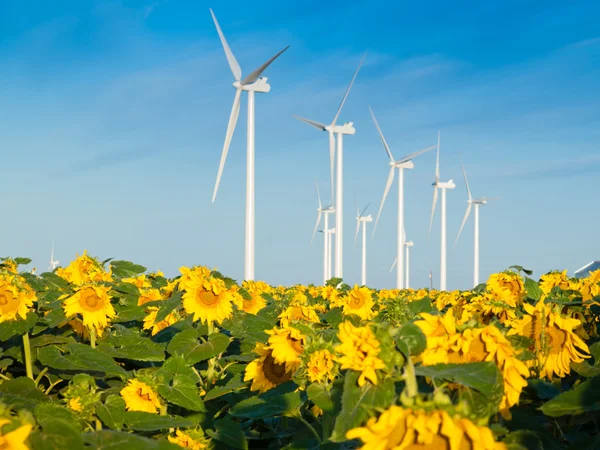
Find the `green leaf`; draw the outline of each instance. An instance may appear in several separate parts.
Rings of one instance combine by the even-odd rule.
[[[40,275],[40,276],[52,285],[56,287],[65,289],[70,287],[68,286],[70,286],[69,282],[54,273],[50,272],[45,272]]]
[[[226,350],[229,344],[229,338],[224,334],[218,333],[214,333],[209,336],[207,343],[201,343],[197,338],[199,333],[194,329],[189,329],[179,333],[172,339],[167,348],[168,352],[173,355],[177,354],[182,355],[188,364],[194,364],[211,358]]]
[[[9,340],[12,336],[22,335],[29,332],[34,326],[38,318],[37,314],[33,312],[29,312],[25,319],[7,321],[0,323],[0,342]]]
[[[508,268],[510,269],[514,269],[518,271],[520,271],[530,276],[533,274],[533,271],[525,268],[519,265],[513,265]]]
[[[416,356],[423,352],[426,349],[427,343],[426,337],[419,327],[413,323],[410,322],[403,325],[400,329],[398,333],[397,338],[405,343],[411,355],[404,355],[407,356]]]
[[[506,445],[517,445],[527,450],[545,450],[540,439],[536,433],[530,430],[518,430],[507,435],[503,441]]]
[[[340,323],[342,322],[343,318],[343,313],[341,308],[337,307],[336,308],[330,309],[324,316],[326,322],[330,324],[332,328],[337,328]]]
[[[74,342],[72,338],[64,337],[64,336],[48,334],[45,334],[38,337],[30,339],[30,345],[32,349],[46,346],[51,345],[57,345],[66,344],[70,342]]]
[[[423,312],[426,313],[430,313],[433,309],[431,303],[430,297],[425,297],[425,298],[408,303],[407,307],[410,312],[415,316]]]
[[[600,342],[597,342],[589,346],[590,354],[593,356],[594,360],[594,365],[596,366],[600,365]]]
[[[77,343],[70,343],[66,349],[69,353],[61,354],[57,348],[48,346],[40,349],[38,353],[38,358],[42,364],[56,369],[72,371],[97,372],[105,373],[111,375],[126,376],[126,371],[116,364],[112,358],[98,350],[83,344]]]
[[[138,411],[126,411],[124,414],[124,424],[130,429],[138,431],[146,431],[165,430],[171,428],[185,428],[194,426],[194,421],[177,416],[166,416]]]
[[[36,387],[34,381],[25,377],[21,377],[3,381],[0,385],[0,396],[1,400],[5,405],[12,406],[16,408],[21,408],[33,410],[38,403],[50,401],[49,397]]]
[[[573,389],[563,393],[542,405],[539,409],[546,415],[552,417],[558,417],[566,415],[575,415],[590,411],[596,411],[600,410],[600,377],[593,377],[582,383]]]
[[[542,400],[548,400],[553,398],[559,395],[560,391],[558,387],[544,380],[538,379],[529,379],[528,384],[536,393],[538,398]]]
[[[266,342],[268,335],[264,332],[273,328],[277,320],[275,319],[266,318],[260,315],[244,314],[246,313],[237,312],[232,319],[230,319],[222,324],[222,327],[230,331],[232,336],[241,339],[243,339],[251,343],[258,342]]]
[[[421,366],[415,367],[415,371],[416,375],[423,376],[450,381],[472,388],[480,392],[487,397],[496,397],[498,393],[499,387],[503,390],[503,381],[502,376],[495,364],[491,362],[472,362],[474,363],[450,364],[439,364],[428,366]]]
[[[345,436],[347,431],[363,424],[369,416],[370,409],[375,408],[386,408],[395,401],[396,397],[394,382],[389,378],[375,386],[368,382],[362,387],[358,387],[358,380],[359,374],[354,371],[347,371],[345,376],[342,399],[342,407],[340,412],[336,419],[333,432],[329,440],[335,442],[341,442],[346,440]]]
[[[342,390],[338,383],[333,384],[329,390],[325,385],[318,383],[312,383],[307,389],[308,398],[326,413],[334,414],[341,406]]]
[[[145,272],[147,270],[146,267],[132,263],[133,262],[125,261],[118,260],[116,261],[111,261],[110,265],[113,276],[117,278],[123,278],[134,277]]]
[[[49,402],[44,402],[39,404],[35,407],[34,414],[37,422],[43,426],[45,422],[58,419],[75,426],[79,429],[79,421],[76,415],[70,410],[65,407],[55,403]]]
[[[29,438],[33,450],[45,450],[54,449],[58,450],[69,449],[83,449],[83,438],[79,430],[78,430],[67,421],[58,419],[49,419],[42,424],[42,433],[32,433]]]
[[[118,358],[139,361],[151,361],[157,362],[165,360],[164,346],[156,343],[148,338],[141,336],[136,332],[120,325],[115,325],[113,329],[105,340],[100,341],[97,348],[104,353],[114,358]]]
[[[175,308],[181,304],[182,295],[182,291],[176,291],[172,293],[171,297],[167,300],[161,303],[161,306],[157,313],[156,317],[155,322],[159,322],[165,319]]]
[[[198,412],[206,412],[206,409],[202,400],[199,395],[199,391],[195,377],[190,377],[189,375],[177,374],[167,383],[159,384],[158,391],[161,396],[169,402],[187,409]]]
[[[96,414],[104,424],[111,429],[118,430],[122,429],[124,421],[124,416],[126,405],[124,399],[119,395],[111,394],[106,397],[105,403],[96,403]]]
[[[17,266],[20,265],[27,265],[31,263],[33,261],[29,258],[23,257],[15,257],[14,260]]]
[[[165,440],[159,440],[147,438],[133,434],[122,432],[106,430],[84,434],[85,443],[95,450],[182,450],[179,446],[171,443]]]
[[[230,448],[246,450],[248,449],[248,443],[240,424],[230,419],[225,418],[214,422],[215,431],[207,430],[207,434],[212,438],[216,440],[225,443]]]
[[[587,378],[591,377],[600,376],[600,366],[593,366],[584,361],[580,363],[571,362],[570,367],[576,372],[580,375]]]
[[[243,381],[243,375],[244,374],[240,373],[229,380],[225,386],[217,386],[210,390],[204,397],[204,401],[206,402],[222,396],[232,392],[248,385],[248,382]]]
[[[526,276],[525,280],[524,285],[527,295],[527,297],[536,301],[540,300],[543,294],[542,290],[540,289],[539,284],[532,279]]]
[[[294,383],[289,381],[258,396],[254,396],[237,403],[230,411],[230,416],[256,420],[278,415],[289,414],[293,412],[303,404],[307,394],[297,390],[298,386]]]

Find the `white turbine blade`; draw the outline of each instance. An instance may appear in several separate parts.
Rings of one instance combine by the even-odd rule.
[[[369,105],[369,109],[380,137],[381,140],[391,162],[394,162],[394,158],[381,130],[376,118],[370,106]]]
[[[230,67],[232,73],[236,81],[240,81],[242,73],[241,69],[230,48],[223,34],[215,15],[211,8],[210,10],[211,14],[216,27],[223,47]]]
[[[440,175],[439,161],[440,143],[440,134],[438,131],[437,155],[436,158],[436,166],[435,177],[436,181],[439,181]]]
[[[457,237],[454,244],[455,247],[457,243],[463,229],[467,221],[471,211],[472,205],[473,204],[469,203],[462,221]]]
[[[390,170],[388,178],[386,184],[384,192],[380,206],[376,220],[373,231],[373,236],[374,236],[377,226],[382,210],[385,200],[388,194],[392,184],[394,180],[395,173],[395,169],[393,166]]]
[[[318,200],[319,209],[321,210],[322,208],[322,204],[320,194],[318,183],[317,181],[316,184],[316,188],[317,192]]]
[[[326,129],[326,125],[319,122],[308,119],[298,116],[292,116],[295,118],[319,130],[323,131]]]
[[[432,146],[428,147],[406,156],[398,160],[399,163],[401,163],[409,161],[420,155],[436,148],[436,144]]]
[[[356,244],[356,243],[359,233],[361,221],[357,219],[357,224],[356,229],[354,243],[354,247]]]
[[[289,48],[289,45],[284,48],[262,65],[249,74],[241,83],[243,85],[248,85],[254,83],[260,76],[268,66],[284,52]]]
[[[480,200],[489,201],[495,200],[499,200],[501,198],[499,197],[483,197],[485,198],[481,198]]]
[[[242,90],[237,88],[231,112],[227,130],[224,144],[219,167],[215,186],[212,201],[214,204],[222,175],[226,159],[231,141],[239,115],[240,107],[240,99]]]
[[[428,237],[430,236],[433,222],[434,214],[438,196],[438,192],[437,188],[434,187],[433,200],[431,214],[430,221],[430,225],[429,230]]]
[[[318,212],[317,220],[311,239],[310,246],[312,246],[312,243],[314,239],[315,234],[316,234],[318,227],[320,223],[322,213],[321,214],[321,211]]]
[[[403,237],[405,244],[406,242],[406,236],[405,229],[403,229]]]
[[[335,125],[344,105],[347,98],[355,80],[360,69],[365,59],[366,55],[366,53],[365,53],[362,58],[356,71],[355,72],[353,77],[347,89],[334,118],[331,125],[333,126]]]
[[[390,269],[390,272],[393,271],[393,270],[395,267],[397,263],[397,257],[396,257]]]
[[[331,204],[334,205],[335,203],[334,179],[335,161],[335,138],[332,130],[329,130],[329,143],[330,165],[330,172],[331,194]]]
[[[469,201],[472,200],[472,197],[470,189],[468,182],[467,175],[465,170],[464,165],[462,162],[462,158],[461,157],[461,162],[462,170],[465,182],[467,192]]]
[[[364,216],[364,214],[370,205],[370,201],[365,207],[361,213],[359,215],[360,217]]]

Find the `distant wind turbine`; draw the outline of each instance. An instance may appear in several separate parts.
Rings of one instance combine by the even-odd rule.
[[[340,104],[332,122],[328,125],[312,120],[297,116],[293,116],[299,120],[309,125],[322,131],[327,131],[329,135],[329,141],[331,188],[332,203],[336,209],[335,256],[335,276],[343,279],[343,135],[351,135],[355,134],[355,130],[353,126],[353,122],[348,122],[341,126],[336,125],[337,121],[354,82],[367,54],[365,54],[359,64]],[[335,164],[335,135],[337,135],[337,167]],[[334,178],[336,186],[334,195]]]
[[[428,151],[433,150],[436,146],[432,146],[403,157],[398,160],[395,160],[387,143],[375,116],[371,108],[369,108],[376,127],[385,150],[390,160],[389,165],[391,166],[373,232],[374,235],[382,210],[385,200],[394,181],[395,171],[398,168],[398,217],[397,240],[397,253],[396,257],[398,262],[397,269],[397,281],[396,286],[399,290],[404,288],[404,263],[403,259],[404,239],[404,169],[411,169],[415,167],[412,159]]]
[[[475,207],[474,218],[474,276],[473,281],[475,287],[479,284],[479,207],[486,204],[491,200],[495,200],[498,198],[483,198],[473,199],[471,193],[465,169],[461,158],[461,164],[468,197],[468,205],[455,242],[455,246],[467,221],[473,205]]]
[[[236,89],[233,105],[230,116],[216,181],[212,200],[214,204],[231,141],[239,115],[241,96],[242,91],[246,91],[248,96],[247,139],[246,182],[245,245],[244,280],[254,280],[255,221],[254,217],[255,207],[255,154],[254,133],[255,129],[254,98],[255,92],[267,93],[271,90],[266,77],[260,77],[264,70],[290,46],[287,46],[243,79],[241,69],[231,50],[211,9],[210,11],[227,58],[230,68],[235,80],[233,85]]]
[[[324,280],[322,284],[326,284],[327,280],[331,277],[329,266],[330,266],[331,254],[330,256],[331,247],[329,241],[330,236],[325,231],[329,230],[329,214],[333,214],[336,210],[331,206],[323,207],[317,181],[316,185],[318,202],[318,213],[317,220],[311,239],[311,246],[320,223],[322,215],[324,219],[324,253],[323,258],[323,276]]]
[[[355,246],[361,225],[362,223],[362,249],[361,272],[361,285],[364,286],[366,285],[366,226],[367,222],[372,222],[373,220],[371,215],[364,215],[370,203],[360,212],[357,200],[355,194],[355,199],[357,214],[356,221],[357,219],[357,224],[354,242]]]
[[[456,187],[452,179],[446,182],[440,182],[439,152],[440,154],[440,135],[438,132],[438,138],[436,162],[435,176],[435,180],[432,185],[434,189],[429,231],[430,236],[438,195],[438,189],[442,191],[441,208],[441,250],[440,273],[440,290],[445,291],[447,286],[446,279],[447,272],[446,261],[446,208],[446,189],[453,189]]]
[[[406,235],[404,232],[404,246],[406,250],[405,273],[405,288],[408,289],[410,288],[410,250],[414,245],[414,241],[406,241]],[[397,263],[397,258],[396,258],[390,269],[390,273],[393,270]]]
[[[54,271],[57,266],[59,265],[59,261],[54,259],[54,240],[52,243],[52,247],[50,261],[49,269],[50,271]]]

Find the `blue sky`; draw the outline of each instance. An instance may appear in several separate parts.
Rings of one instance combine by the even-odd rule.
[[[357,135],[345,138],[345,279],[350,283],[359,282],[360,250],[352,246],[355,218],[352,192],[355,188],[361,205],[371,202],[370,213],[376,215],[389,167],[367,109],[371,104],[396,158],[435,143],[437,130],[441,131],[441,175],[456,181],[457,189],[448,193],[448,288],[470,288],[472,276],[473,222],[468,223],[456,248],[452,246],[467,204],[458,155],[462,154],[474,196],[500,196],[500,200],[481,209],[481,278],[517,263],[541,273],[563,267],[571,272],[600,255],[598,192],[600,169],[600,5],[594,1],[566,2],[547,1],[463,2],[343,2],[212,2],[185,0],[111,1],[59,0],[55,2],[4,0],[0,3],[0,139],[4,192],[1,255],[32,257],[36,267],[46,269],[52,238],[56,243],[56,257],[64,263],[85,249],[101,258],[129,259],[174,276],[180,265],[206,264],[240,280],[243,273],[246,105],[244,101],[216,203],[210,201],[234,91],[231,74],[208,10],[213,8],[245,75],[289,43],[292,47],[266,71],[272,92],[256,97],[256,277],[275,284],[318,283],[321,278],[321,236],[308,246],[316,217],[315,178],[328,190],[327,136],[291,118],[294,114],[329,123],[363,52],[369,52],[339,121],[354,121]],[[430,240],[427,236],[435,156],[433,151],[415,160],[415,169],[405,175],[407,237],[416,243],[411,254],[412,286],[427,286],[430,267],[436,284],[439,267],[439,210]],[[388,271],[394,259],[397,193],[392,189],[374,239],[368,241],[368,285],[393,288],[396,276]]]

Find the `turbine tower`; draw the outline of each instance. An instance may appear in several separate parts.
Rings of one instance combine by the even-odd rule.
[[[355,130],[353,126],[353,122],[348,122],[341,126],[336,125],[337,121],[354,82],[367,54],[364,54],[340,104],[332,122],[328,125],[298,116],[293,117],[307,124],[322,131],[327,131],[329,136],[330,171],[331,181],[331,191],[332,203],[336,209],[335,234],[335,277],[343,278],[343,135],[351,135],[355,134]],[[337,161],[335,160],[336,144],[335,134],[337,137]],[[335,183],[335,194],[334,191],[334,181]]]
[[[255,92],[262,93],[267,93],[271,90],[266,77],[260,77],[264,70],[290,46],[287,46],[243,79],[241,69],[231,50],[211,9],[210,11],[227,58],[230,68],[235,80],[233,84],[236,91],[227,129],[212,200],[214,203],[231,141],[239,114],[242,91],[247,91],[248,96],[247,139],[246,182],[245,245],[244,280],[254,280],[255,222],[254,218],[255,206],[254,202],[255,192],[255,145],[254,141],[255,117],[255,109],[254,96]]]
[[[318,184],[318,181],[316,185],[318,201],[318,213],[317,220],[311,239],[311,246],[321,220],[321,216],[324,215],[324,245],[323,268],[323,284],[326,284],[327,280],[331,278],[330,270],[331,250],[329,239],[330,237],[328,232],[329,228],[329,214],[335,213],[335,209],[331,206],[323,207],[321,200]]]
[[[446,264],[446,190],[455,188],[456,187],[452,179],[446,182],[441,182],[440,179],[439,156],[440,148],[440,135],[438,131],[438,138],[436,162],[435,179],[434,183],[432,185],[434,189],[429,231],[430,236],[438,195],[438,190],[442,191],[441,200],[441,249],[440,272],[440,290],[445,292],[447,283],[446,282],[447,269]]]
[[[473,199],[471,193],[465,169],[461,158],[461,164],[466,188],[468,197],[468,205],[455,242],[455,246],[467,221],[473,205],[475,210],[474,213],[474,275],[473,282],[475,288],[479,283],[479,207],[486,204],[491,200],[495,200],[498,198],[483,198]]]
[[[366,224],[373,221],[372,216],[370,215],[364,216],[365,213],[370,204],[370,203],[360,212],[357,200],[355,194],[355,198],[357,214],[356,221],[357,219],[357,224],[354,242],[355,246],[357,240],[361,225],[362,223],[362,249],[361,272],[361,285],[366,287]]]
[[[376,127],[385,150],[390,160],[389,165],[391,166],[373,232],[374,235],[382,210],[385,200],[394,181],[395,174],[395,170],[398,169],[398,214],[397,237],[397,279],[396,286],[399,290],[404,288],[404,262],[403,258],[404,240],[404,170],[415,168],[412,159],[437,147],[435,145],[418,151],[409,155],[403,157],[398,160],[395,160],[380,128],[376,118],[371,108],[369,108]]]
[[[52,247],[50,260],[49,269],[47,270],[53,271],[59,265],[59,261],[54,259],[54,240],[52,243]]]
[[[404,232],[404,246],[406,250],[405,276],[405,288],[408,289],[410,288],[410,250],[414,245],[414,241],[406,241],[406,235]],[[397,257],[390,268],[390,272],[396,267],[397,261]]]

